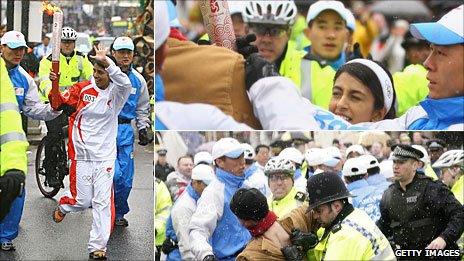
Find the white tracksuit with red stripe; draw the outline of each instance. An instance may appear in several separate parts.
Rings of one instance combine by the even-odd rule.
[[[114,217],[114,208],[112,187],[113,183],[114,167],[116,156],[116,140],[118,125],[118,116],[130,94],[132,88],[129,78],[111,61],[107,59],[110,65],[106,70],[109,74],[111,81],[108,87],[104,90],[97,87],[93,79],[73,85],[67,94],[56,97],[52,96],[52,99],[59,99],[63,103],[73,106],[76,110],[69,119],[69,132],[68,155],[71,160],[70,177],[70,190],[59,200],[60,208],[63,213],[75,212],[87,209],[92,206],[93,221],[88,246],[89,253],[98,250],[106,251],[106,246],[112,229]]]

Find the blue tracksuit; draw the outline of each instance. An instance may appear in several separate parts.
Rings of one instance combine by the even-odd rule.
[[[365,179],[363,179],[347,184],[347,188],[351,194],[356,195],[352,199],[352,205],[357,208],[364,210],[375,223],[380,217],[380,211],[379,206],[383,193],[376,187],[370,186]]]
[[[372,186],[374,186],[378,188],[382,191],[385,191],[391,184],[391,183],[387,181],[387,180],[383,175],[378,173],[379,174],[369,175],[367,179],[367,183]]]
[[[134,171],[133,147],[134,139],[134,133],[130,121],[137,117],[136,110],[139,103],[139,99],[144,92],[143,88],[146,88],[146,83],[141,79],[141,75],[131,68],[128,73],[132,86],[131,94],[119,115],[118,118],[120,122],[118,125],[117,144],[117,158],[115,164],[114,184],[115,194],[115,204],[116,218],[121,218],[129,212],[128,199],[132,186]],[[125,121],[124,123],[120,121]]]

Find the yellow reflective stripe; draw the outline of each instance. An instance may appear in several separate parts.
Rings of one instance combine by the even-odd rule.
[[[11,132],[1,135],[0,136],[0,146],[8,142],[15,141],[27,141],[27,139],[24,133],[18,132]]]
[[[19,108],[17,103],[1,103],[0,106],[0,113],[8,110],[13,110],[18,112],[19,114]]]

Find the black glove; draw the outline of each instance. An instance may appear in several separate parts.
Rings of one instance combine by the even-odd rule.
[[[311,249],[315,247],[318,243],[318,236],[310,232],[308,233],[304,233],[302,232],[298,229],[294,229],[293,231],[292,229],[292,234],[290,235],[290,239],[293,245],[295,245],[301,247],[304,252],[306,252]]]
[[[256,36],[253,34],[248,34],[248,35],[241,37],[237,37],[236,42],[237,52],[244,56],[245,60],[246,59],[252,54],[258,52],[258,48],[256,46],[249,44],[252,42],[256,41]]]
[[[300,249],[302,248],[295,245],[290,245],[281,249],[282,252],[285,258],[285,260],[290,261],[299,261],[303,260],[304,256],[304,252]]]
[[[25,175],[22,171],[16,170],[8,170],[4,175],[0,177],[0,222],[8,214],[12,203],[20,194],[21,196],[25,183]]]
[[[72,116],[70,115],[76,111],[76,109],[74,107],[67,104],[63,104],[61,105],[56,109],[61,110],[68,116]]]
[[[274,76],[280,76],[276,69],[274,64],[267,61],[257,53],[252,53],[246,60],[245,67],[246,87],[248,91],[254,83],[262,78]]]
[[[154,138],[154,135],[153,131],[149,128],[146,128],[139,130],[139,140],[138,144],[144,146],[148,145],[149,143],[153,142]]]
[[[217,261],[218,259],[213,255],[208,255],[202,260],[205,261]]]
[[[166,238],[161,247],[162,252],[167,255],[174,250],[178,248],[178,243],[169,238]]]

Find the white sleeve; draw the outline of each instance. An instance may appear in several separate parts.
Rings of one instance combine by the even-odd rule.
[[[212,255],[213,253],[212,247],[208,242],[208,241],[214,232],[216,228],[218,220],[220,220],[223,214],[224,200],[224,185],[218,181],[214,181],[207,187],[206,187],[197,203],[197,208],[191,219],[189,227],[189,233],[191,245],[191,250],[195,257],[195,260],[203,260],[208,255]]]
[[[261,123],[264,130],[273,130],[277,129],[288,130],[297,130],[320,129],[312,114],[311,103],[300,95],[295,84],[290,79],[283,77],[269,77],[258,80],[250,89],[249,96],[253,107],[254,113]]]
[[[194,201],[184,192],[182,196],[178,200],[177,205],[176,203],[171,211],[172,222],[174,230],[176,234],[180,253],[183,260],[194,260],[194,256],[190,250],[190,242],[188,230],[189,222],[195,210],[196,206]]]
[[[388,131],[407,130],[409,126],[417,120],[421,118],[428,118],[426,111],[420,106],[414,106],[409,109],[405,114],[398,118],[379,121],[377,122],[373,122],[361,123],[353,125],[353,127],[361,127],[371,129],[381,130]]]
[[[136,125],[138,130],[142,130],[141,129],[150,127],[150,112],[149,95],[146,81],[145,80],[142,75],[141,76],[138,72],[134,72],[134,73],[140,81],[142,86],[141,85],[140,94],[138,98],[136,109]]]
[[[132,89],[132,85],[127,75],[121,71],[121,70],[112,60],[107,57],[106,59],[110,65],[106,70],[109,74],[109,76],[114,86],[113,90],[114,94],[114,99],[113,103],[115,107],[118,114],[122,109],[128,98]]]
[[[53,119],[60,115],[62,111],[55,111],[51,108],[50,104],[45,104],[40,101],[38,94],[38,88],[33,79],[33,78],[28,75],[21,67],[20,71],[27,79],[29,87],[27,93],[25,94],[24,101],[22,109],[25,115],[30,118],[37,120],[41,120],[48,121]]]
[[[155,115],[168,129],[177,130],[226,130],[230,131],[235,130],[252,130],[252,128],[245,124],[237,122],[230,116],[225,114],[215,106],[207,104],[201,104],[197,103],[191,104],[185,104],[167,101],[155,102]]]

